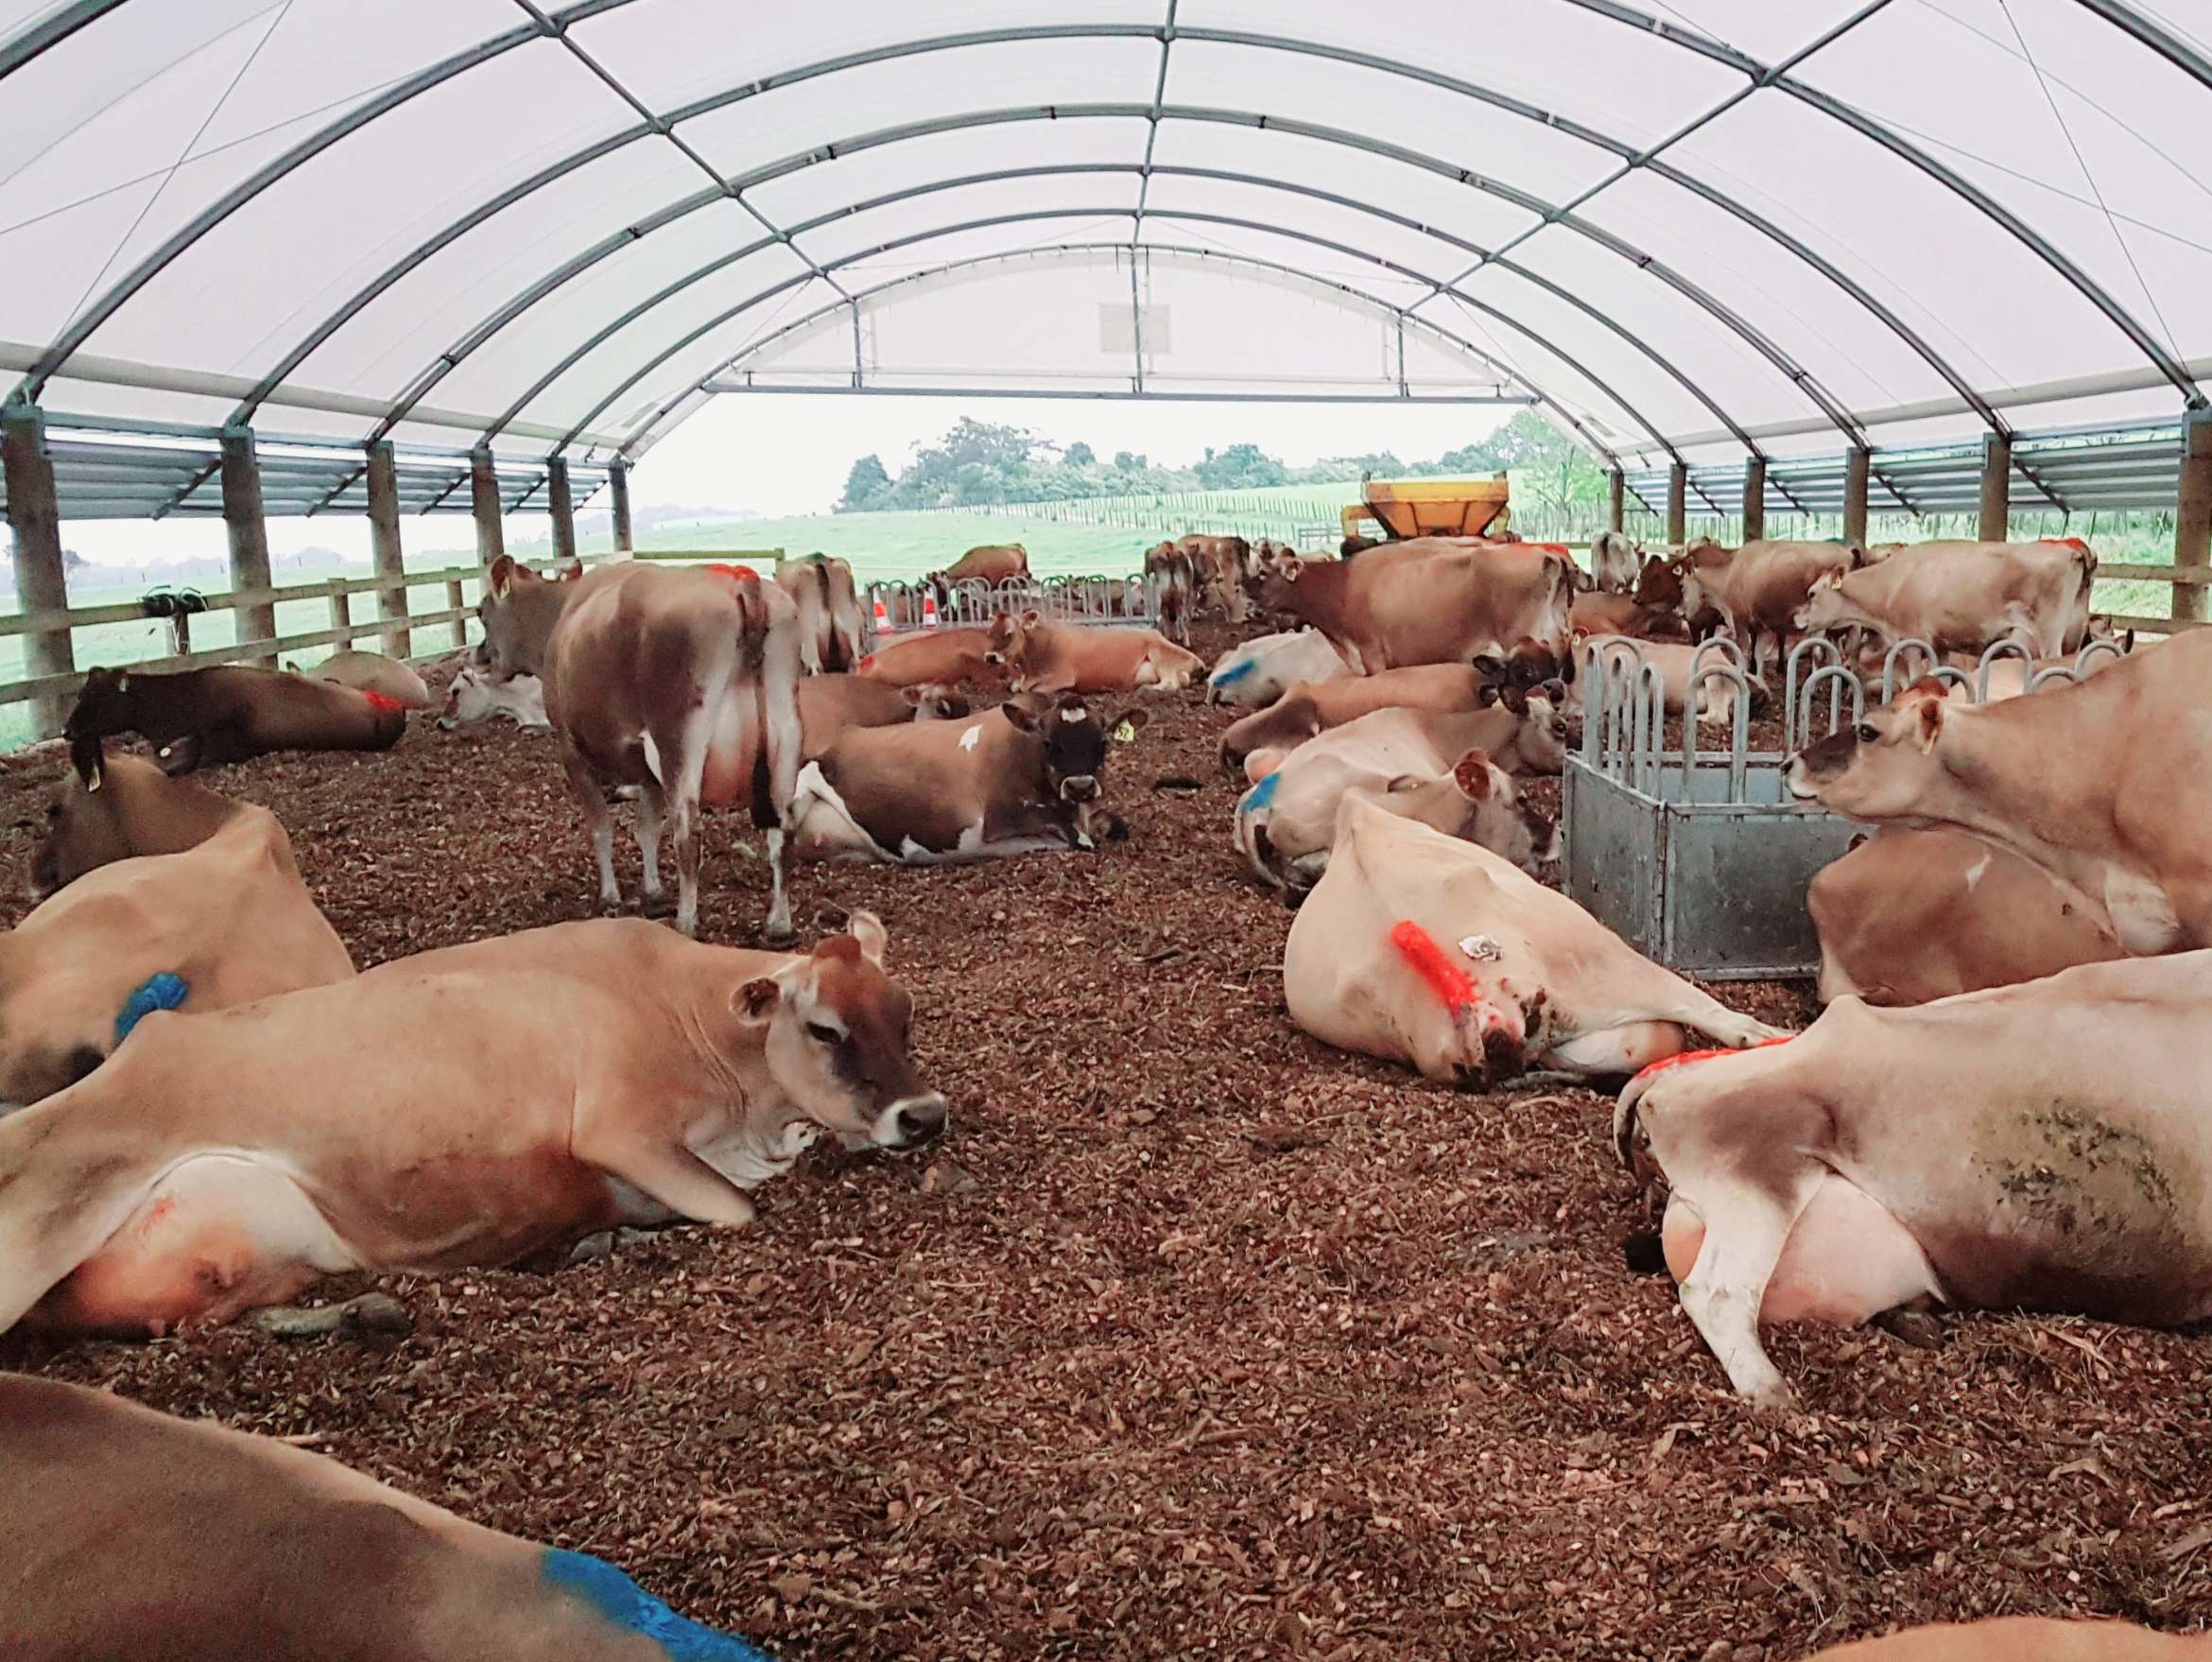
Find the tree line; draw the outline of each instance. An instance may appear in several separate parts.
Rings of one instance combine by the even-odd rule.
[[[852,464],[838,512],[930,509],[952,506],[1053,502],[1169,492],[1236,490],[1336,482],[1369,476],[1394,477],[1511,473],[1517,496],[1546,507],[1599,499],[1606,490],[1605,476],[1591,458],[1538,414],[1523,408],[1491,437],[1427,460],[1405,461],[1390,451],[1340,456],[1295,469],[1249,441],[1206,448],[1201,460],[1182,467],[1155,464],[1144,454],[1123,450],[1103,461],[1080,440],[1060,447],[1029,429],[962,418],[937,441],[916,445],[912,460],[893,478],[878,454],[863,455]]]

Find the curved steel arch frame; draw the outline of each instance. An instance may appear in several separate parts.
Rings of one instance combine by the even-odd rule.
[[[487,431],[493,438],[555,380],[613,336],[683,290],[754,252],[774,245],[774,239],[764,237],[718,256],[639,302],[581,342],[514,400]],[[1135,164],[1071,164],[1003,170],[939,181],[910,190],[888,194],[830,210],[791,227],[790,234],[797,235],[925,194],[1011,179],[1146,172]],[[1647,357],[1680,385],[1754,454],[1759,447],[1708,394],[1669,359],[1601,312],[1540,274],[1507,263],[1506,267],[1585,314]],[[1321,199],[1421,232],[1473,254],[1483,251],[1476,245],[1407,217],[1334,193],[1288,182],[1222,170],[1169,166],[1149,170],[1172,177],[1202,177]],[[575,273],[564,268],[549,274],[471,336],[468,347],[448,351],[415,381],[386,424],[394,423],[477,342]],[[1607,393],[1665,448],[1668,441],[1607,388]],[[1515,327],[1556,356],[1566,356],[1542,337],[1517,323]],[[1416,274],[1417,280],[1435,288],[1435,279]],[[1390,303],[1361,291],[1364,298],[1385,305]],[[1453,287],[1454,299],[1467,299]]]
[[[886,293],[983,266],[1069,254],[1114,253],[1134,259],[1163,255],[1264,270],[1339,293],[1443,341],[1529,388],[1537,402],[1553,410],[1609,465],[1621,466],[1618,456],[1566,407],[1526,373],[1497,366],[1471,341],[1428,320],[1411,317],[1406,310],[1356,286],[1312,276],[1295,268],[1253,256],[1192,245],[1144,243],[1091,242],[1060,244],[972,256],[910,272],[855,293],[851,302],[838,301],[818,308],[752,342],[736,355],[721,362],[632,429],[620,450],[629,456],[676,407],[704,388],[704,383],[739,366],[743,358],[828,317]],[[1573,359],[1558,355],[1638,423],[1668,457],[1676,457],[1674,447],[1608,387]],[[967,227],[925,234],[925,240]],[[1168,211],[1156,216],[1173,218],[1181,216]]]
[[[556,453],[566,448],[618,399],[671,358],[761,303],[811,279],[810,272],[786,279],[717,314],[656,355],[606,394],[554,448]],[[1030,210],[940,226],[855,251],[831,264],[833,270],[924,242],[967,231],[1063,218],[1129,217],[1132,211],[1119,206]],[[1255,231],[1287,237],[1367,262],[1416,282],[1427,283],[1427,277],[1373,253],[1311,234],[1232,216],[1153,208],[1151,216]],[[1518,332],[1581,374],[1654,438],[1655,446],[1674,455],[1668,441],[1602,379],[1512,316],[1463,294],[1460,302]],[[1522,376],[1548,407],[1555,408],[1587,437],[1587,431],[1553,398]],[[1614,453],[1599,444],[1610,461]]]
[[[199,213],[109,288],[55,339],[26,377],[19,390],[30,397],[124,304],[187,248],[265,190],[332,146],[419,95],[534,39],[560,38],[573,24],[619,9],[631,0],[582,0],[555,13],[532,10],[527,24],[486,39],[393,83],[296,145]],[[1970,203],[2049,265],[2133,341],[2184,394],[2193,408],[2205,401],[2186,370],[2108,291],[2010,211],[1885,124],[1733,48],[1614,0],[1559,0],[1734,68],[1760,86],[1776,87],[1898,155]],[[0,76],[28,62],[56,40],[98,19],[115,7],[83,0],[40,27],[25,33],[0,52]],[[2096,14],[2155,51],[2169,37],[2119,0],[2081,0]],[[988,31],[994,38],[1051,37],[1102,32],[1104,26],[1040,26],[1024,32]],[[1197,30],[1122,26],[1122,32],[1162,39],[1197,38]],[[727,101],[805,77],[788,72],[734,91]],[[1282,42],[1280,48],[1357,60],[1315,43]],[[1430,79],[1411,66],[1379,60],[1375,67]],[[679,116],[665,116],[646,130],[666,130]],[[928,43],[902,43],[907,50],[929,49]],[[1510,109],[1499,95],[1485,100]]]

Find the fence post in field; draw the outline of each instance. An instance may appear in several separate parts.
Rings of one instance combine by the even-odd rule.
[[[1679,545],[1687,541],[1686,525],[1687,465],[1678,459],[1670,465],[1666,509],[1666,540],[1668,545]]]
[[[449,609],[458,614],[465,613],[466,603],[462,580],[451,578],[446,584],[446,588]],[[458,651],[467,646],[467,621],[465,615],[457,615],[452,622],[454,650]]]
[[[1979,538],[1983,541],[2004,541],[2008,535],[2010,510],[2011,439],[2005,435],[1993,433],[1983,439],[1984,461],[1980,488]]]
[[[411,655],[407,593],[404,583],[404,560],[393,446],[389,441],[379,441],[369,447],[367,474],[368,508],[371,522],[373,569],[381,584],[377,592],[377,614],[383,625],[380,647],[387,655],[403,660]]]
[[[1847,450],[1842,513],[1842,533],[1845,538],[1863,543],[1867,535],[1869,489],[1871,471],[1871,449],[1858,444]]]
[[[252,432],[247,427],[225,427],[219,436],[221,497],[229,542],[230,573],[233,591],[268,590],[273,586],[260,476]],[[273,651],[246,649],[250,643],[272,641],[277,635],[274,599],[238,606],[235,611],[235,638],[247,661],[273,662]]]
[[[1624,472],[1616,467],[1608,473],[1608,528],[1618,533],[1625,529],[1626,485]]]
[[[1754,454],[1748,459],[1742,503],[1742,542],[1748,543],[1763,539],[1765,534],[1765,494],[1767,461],[1764,456]]]
[[[8,519],[13,533],[13,565],[21,610],[26,614],[65,610],[67,598],[57,490],[51,460],[45,449],[43,414],[36,405],[13,400],[0,409],[0,457],[4,457]],[[67,674],[75,670],[71,632],[66,626],[24,635],[26,677]],[[44,737],[60,733],[74,701],[67,692],[42,693],[31,701],[34,736]]]
[[[2196,410],[2188,412],[2185,424],[2176,519],[2175,566],[2202,568],[2212,561],[2212,411]],[[2206,614],[2206,586],[2202,580],[2176,583],[2172,591],[2171,617],[2184,620],[2203,620]]]
[[[472,502],[480,564],[488,568],[505,553],[499,488],[493,455],[488,445],[479,445],[470,452]]]
[[[632,528],[628,463],[618,458],[611,461],[609,471],[613,549],[617,557],[633,554]]]
[[[548,508],[556,560],[564,563],[573,562],[579,558],[571,485],[568,463],[564,457],[555,456],[546,461]]]

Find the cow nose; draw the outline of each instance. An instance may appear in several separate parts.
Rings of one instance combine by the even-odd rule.
[[[949,1117],[949,1106],[941,1095],[932,1094],[926,1097],[909,1099],[894,1105],[890,1117],[896,1138],[895,1146],[910,1146],[942,1134]]]
[[[1087,802],[1096,800],[1098,795],[1098,787],[1096,777],[1091,775],[1070,776],[1063,782],[1063,793],[1067,800],[1075,802]]]

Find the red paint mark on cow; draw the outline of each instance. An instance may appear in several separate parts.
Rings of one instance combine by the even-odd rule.
[[[1401,955],[1455,1016],[1461,1015],[1478,1002],[1478,990],[1474,979],[1449,959],[1427,932],[1412,921],[1400,921],[1392,926],[1389,937]]]
[[[702,569],[727,579],[754,582],[759,581],[759,574],[753,568],[720,563],[709,563]]]
[[[1759,1041],[1753,1046],[1741,1048],[1711,1048],[1682,1052],[1649,1065],[1633,1077],[1638,1080],[1690,1063],[1723,1057],[1743,1055],[1752,1050],[1787,1043],[1792,1035],[1782,1036]]]
[[[2065,546],[2085,555],[2092,551],[2082,538],[2070,536],[2063,538],[2044,538],[2038,540],[2045,545]]]
[[[860,658],[856,666],[856,669],[864,671],[870,669],[874,664],[876,660],[876,654],[869,653]]]
[[[373,708],[381,712],[396,712],[404,714],[407,706],[398,700],[372,690],[363,689],[362,696],[371,703]]]

